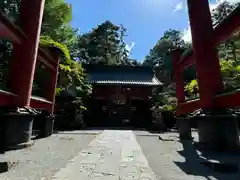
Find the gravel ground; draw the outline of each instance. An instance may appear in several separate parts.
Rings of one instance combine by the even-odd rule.
[[[215,172],[210,168],[203,165],[199,162],[207,162],[203,160],[206,159],[217,162],[228,163],[233,163],[238,164],[240,169],[240,156],[236,156],[223,154],[222,155],[216,154],[208,154],[209,156],[207,157],[201,154],[201,152],[195,150],[195,149],[191,142],[184,143],[184,151],[183,149],[183,145],[179,142],[177,133],[153,134],[152,136],[145,132],[135,132],[136,138],[142,149],[142,150],[148,161],[150,166],[159,179],[160,180],[216,180],[214,179],[223,180],[235,180],[240,179],[240,172],[230,174]],[[197,134],[193,133],[196,142],[197,140]],[[161,141],[158,137],[159,134],[162,139]]]
[[[75,156],[93,140],[100,131],[93,131],[89,132],[79,131],[73,131],[69,132],[62,132],[58,134],[55,134],[50,137],[43,139],[36,140],[34,146],[24,149],[12,151],[7,152],[5,155],[1,155],[4,160],[9,162],[12,166],[8,172],[2,173],[0,175],[0,180],[50,180],[55,173],[61,168],[65,167],[69,160]]]

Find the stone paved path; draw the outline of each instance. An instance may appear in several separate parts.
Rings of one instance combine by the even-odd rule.
[[[148,162],[143,154],[141,148],[137,142],[135,136],[132,131],[105,131],[101,134],[89,144],[87,148],[82,151],[73,159],[68,163],[66,167],[61,169],[53,178],[55,180],[75,180],[79,179],[84,180],[157,180],[157,179],[148,164]]]
[[[8,172],[0,173],[0,180],[240,180],[240,171],[233,173],[224,173],[216,171],[201,163],[211,160],[223,163],[231,163],[236,164],[240,169],[240,155],[218,154],[203,154],[195,148],[192,142],[180,143],[176,132],[170,132],[161,134],[157,134],[142,130],[140,131],[106,130],[88,130],[84,131],[59,132],[47,138],[36,140],[34,146],[16,151],[10,151],[1,156],[3,162],[8,162],[11,166]],[[193,131],[194,141],[198,141],[196,132]]]

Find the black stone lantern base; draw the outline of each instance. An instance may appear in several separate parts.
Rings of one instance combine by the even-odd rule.
[[[191,128],[190,124],[189,119],[186,118],[188,117],[177,117],[176,121],[179,134],[179,137],[180,141],[188,140],[192,140]]]
[[[32,111],[26,108],[4,108],[0,109],[0,118],[1,116],[0,125],[0,151],[3,153],[10,148],[10,149],[14,148],[18,149],[18,146],[20,146],[30,142],[31,140],[32,133],[33,121],[34,111]]]
[[[239,151],[239,136],[238,125],[237,120],[235,115],[231,114],[214,114],[210,115],[208,114],[204,116],[203,116],[197,120],[198,128],[199,144],[201,148],[214,149],[212,150],[223,151]]]
[[[37,128],[38,129],[40,130],[39,133],[38,137],[40,138],[44,138],[52,135],[53,134],[54,124],[54,116],[51,114],[47,112],[43,111],[40,114],[34,117],[34,123],[36,124]]]

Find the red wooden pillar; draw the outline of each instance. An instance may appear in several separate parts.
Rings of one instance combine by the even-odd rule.
[[[57,65],[55,68],[55,71],[53,71],[49,69],[49,70],[51,73],[51,74],[47,83],[47,86],[45,88],[47,92],[46,93],[47,101],[48,99],[51,103],[52,101],[52,108],[50,110],[51,114],[52,113],[54,112],[55,104],[56,89],[57,85],[58,75],[58,71],[59,67],[60,57],[58,52],[54,52],[53,55],[55,61],[56,59]]]
[[[176,96],[178,100],[178,104],[185,101],[184,84],[183,74],[180,70],[179,72],[179,69],[177,65],[177,61],[178,63],[181,57],[181,50],[179,49],[177,49],[173,51],[173,64],[174,74],[174,78],[176,85]]]
[[[14,58],[11,65],[10,72],[9,87],[13,93],[17,94],[18,98],[16,104],[19,106],[30,106],[30,99],[32,91],[32,86],[34,77],[36,61],[38,52],[40,32],[41,28],[43,13],[45,0],[21,0],[20,14],[19,25],[20,27],[27,36],[27,38],[22,41],[21,44],[13,44],[13,52]]]
[[[216,48],[214,44],[214,38],[213,29],[210,11],[209,4],[208,0],[188,0],[188,7],[190,23],[191,27],[192,39],[192,43],[194,52],[194,56],[196,63],[197,76],[199,85],[199,90],[201,103],[202,107],[211,107],[213,95],[223,90],[223,85],[221,77],[220,68],[217,52]]]

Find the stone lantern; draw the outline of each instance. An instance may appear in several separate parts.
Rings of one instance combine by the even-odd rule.
[[[153,116],[153,123],[155,128],[159,129],[164,130],[166,129],[166,125],[164,124],[162,116],[162,111],[163,113],[165,109],[161,106],[157,105],[151,108]]]

